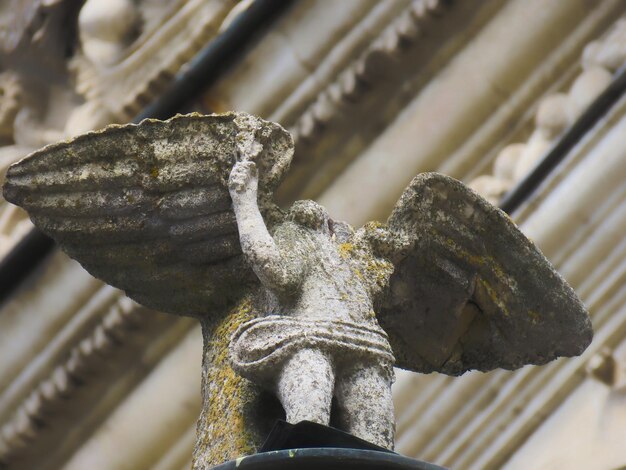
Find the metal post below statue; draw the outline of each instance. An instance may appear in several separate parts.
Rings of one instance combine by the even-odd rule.
[[[402,456],[337,429],[311,422],[305,421],[293,425],[283,421],[278,421],[258,454],[239,458],[214,467],[213,470],[247,469],[262,470],[267,469],[275,470],[286,469],[309,470],[351,470],[444,470],[444,467]]]
[[[308,448],[277,451],[252,455],[225,463],[213,468],[217,470],[243,469],[250,470],[280,470],[284,469],[315,470],[321,469],[328,470],[401,470],[407,469],[416,470],[440,470],[444,468],[429,463],[412,459],[395,454],[375,451],[335,448]]]

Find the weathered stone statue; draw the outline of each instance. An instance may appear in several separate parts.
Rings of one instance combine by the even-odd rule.
[[[393,365],[418,372],[440,371],[455,376],[471,369],[518,368],[525,364],[543,364],[557,357],[581,354],[591,340],[592,330],[585,309],[571,289],[536,248],[502,212],[452,178],[433,173],[418,175],[408,186],[386,223],[369,223],[358,230],[330,218],[324,208],[311,201],[296,201],[287,212],[276,207],[271,196],[287,171],[293,152],[292,139],[280,126],[242,113],[179,116],[164,122],[150,120],[138,125],[112,126],[33,153],[9,169],[4,190],[6,199],[27,208],[34,223],[94,275],[126,291],[130,297],[152,308],[175,314],[196,316],[202,323],[205,341],[203,371],[203,411],[199,421],[193,467],[200,469],[255,451],[274,419],[283,415],[271,395],[276,395],[289,422],[305,420],[335,425],[382,447],[393,448],[394,422],[391,395]],[[330,416],[333,397],[336,401],[337,416]]]
[[[361,238],[358,256],[349,245],[350,228],[332,223],[323,207],[311,201],[300,201],[294,204],[287,215],[287,220],[277,226],[273,236],[269,233],[257,204],[257,186],[256,165],[249,161],[236,163],[230,177],[229,185],[244,255],[263,286],[262,292],[265,299],[262,312],[265,316],[247,322],[237,330],[230,345],[234,370],[254,382],[264,384],[275,390],[291,423],[307,420],[325,424],[329,424],[332,397],[336,396],[343,426],[347,431],[381,446],[393,448],[394,417],[391,390],[394,357],[387,336],[377,323],[374,308],[375,301],[387,286],[394,266],[384,258],[386,252],[368,243],[365,229],[355,237],[355,242]],[[368,263],[376,263],[377,277],[365,275]]]

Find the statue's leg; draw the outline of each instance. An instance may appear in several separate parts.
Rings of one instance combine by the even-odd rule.
[[[287,422],[294,424],[306,420],[326,425],[329,424],[334,382],[334,370],[330,358],[320,350],[314,349],[301,349],[286,361],[281,372],[277,385],[277,394],[285,410]]]
[[[358,363],[342,370],[338,377],[335,392],[340,412],[339,421],[343,429],[358,437],[378,445],[392,450],[394,446],[395,428],[395,419],[392,399],[391,386],[394,380],[393,367],[376,364],[368,364]]]

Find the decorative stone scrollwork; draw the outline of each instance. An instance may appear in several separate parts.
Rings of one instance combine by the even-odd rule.
[[[297,122],[290,129],[296,143],[302,140],[306,141],[312,139],[321,128],[329,123],[340,112],[345,103],[353,102],[359,98],[365,90],[371,87],[383,77],[389,65],[396,61],[404,49],[414,42],[420,33],[420,23],[427,20],[431,16],[441,13],[443,2],[436,0],[415,0],[396,20],[391,23],[375,41],[330,84],[319,94],[315,100],[304,112]]]
[[[71,87],[67,72],[67,58],[73,53],[75,41],[75,22],[80,2],[73,0],[9,0],[0,9],[0,60],[3,66],[9,70],[12,76],[0,79],[0,86],[6,93],[0,97],[0,141],[5,144],[15,143],[20,146],[35,148],[63,138],[62,128],[68,111],[76,105],[76,97]]]
[[[102,359],[123,342],[126,336],[138,321],[144,309],[123,295],[109,309],[100,322],[87,337],[82,340],[67,353],[66,360],[53,369],[47,378],[40,382],[17,408],[12,418],[0,430],[0,466],[8,464],[19,451],[36,439],[48,414],[64,400],[71,396],[73,392],[84,379],[85,375],[93,369],[93,363]]]
[[[70,61],[70,68],[75,75],[76,91],[85,98],[85,103],[77,108],[69,118],[65,130],[68,135],[74,135],[115,122],[128,122],[167,85],[183,64],[193,57],[198,51],[216,35],[224,19],[237,3],[233,0],[189,0],[174,2],[158,2],[123,0],[88,0],[80,11],[78,22],[80,44],[78,52]]]

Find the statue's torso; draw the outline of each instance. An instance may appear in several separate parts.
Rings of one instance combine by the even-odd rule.
[[[230,354],[233,367],[240,374],[252,380],[273,383],[285,360],[304,347],[320,349],[331,355],[339,368],[357,361],[368,361],[391,367],[395,360],[386,333],[378,324],[374,311],[374,298],[381,290],[380,275],[377,282],[373,281],[371,265],[384,262],[367,252],[367,247],[354,247],[350,242],[340,243],[327,234],[288,222],[275,230],[274,239],[284,259],[285,268],[297,281],[279,289],[263,286],[255,303],[259,317],[243,324],[232,337]],[[388,281],[390,269],[384,277]]]
[[[297,251],[305,254],[305,259],[300,287],[288,302],[278,302],[277,309],[273,313],[290,317],[350,322],[378,328],[374,310],[373,295],[365,277],[367,274],[362,267],[345,249],[342,245],[324,233],[300,228],[301,231],[296,238],[296,243],[301,245]],[[281,239],[276,241],[280,248]],[[286,248],[293,250],[293,246]]]

